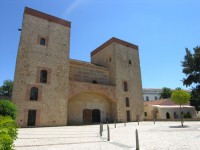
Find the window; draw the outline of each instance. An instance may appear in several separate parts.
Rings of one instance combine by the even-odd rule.
[[[149,97],[147,95],[146,97],[146,101],[149,101]]]
[[[144,115],[147,116],[147,112],[144,112]]]
[[[36,101],[37,99],[38,101],[38,88],[34,87],[32,87],[30,91],[30,100]]]
[[[132,63],[130,59],[129,62],[130,66]]]
[[[45,70],[41,70],[40,75],[40,83],[47,83],[47,71]]]
[[[126,97],[126,107],[129,107],[129,99],[130,98]]]
[[[95,80],[92,81],[93,84],[97,84],[97,81]]]
[[[158,99],[156,95],[155,98],[156,101]]]
[[[46,43],[44,42],[46,42],[44,38],[40,38],[40,45],[45,45]]]
[[[124,82],[124,91],[128,91],[128,87],[127,82]]]

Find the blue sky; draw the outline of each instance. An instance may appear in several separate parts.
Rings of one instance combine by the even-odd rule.
[[[1,43],[0,48],[0,85],[2,85],[4,80],[9,79],[13,80],[17,53],[20,35],[18,28],[21,28],[24,8],[26,6],[55,16],[72,22],[70,48],[70,58],[86,61],[90,61],[90,52],[112,37],[116,37],[134,44],[138,45],[139,49],[143,88],[158,88],[167,87],[172,88],[181,87],[185,89],[181,81],[185,75],[182,72],[181,62],[184,58],[186,47],[192,50],[195,46],[200,45],[200,20],[199,18],[200,4],[199,0],[143,0],[103,0],[99,1],[95,0],[20,0],[0,0],[0,16],[1,20],[0,27],[0,39]]]

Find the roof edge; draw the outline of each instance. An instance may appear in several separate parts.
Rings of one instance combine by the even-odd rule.
[[[70,28],[71,26],[71,22],[67,21],[68,20],[61,19],[57,17],[47,14],[31,8],[27,7],[25,7],[24,12],[24,14],[28,14],[33,16],[41,18],[49,21],[52,22],[65,26]]]
[[[102,50],[102,49],[106,47],[114,42],[119,43],[117,44],[121,44],[127,47],[132,47],[130,48],[137,49],[138,51],[138,46],[133,44],[119,39],[114,37],[113,37],[107,41],[97,48],[91,52],[91,56],[95,55],[97,53]]]

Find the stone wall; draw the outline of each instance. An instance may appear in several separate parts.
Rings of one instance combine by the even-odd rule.
[[[96,82],[98,84],[108,85],[110,84],[109,77],[109,69],[104,67],[99,66],[86,62],[79,61],[75,60],[70,60],[69,75],[69,80],[72,81],[85,82],[89,83]]]

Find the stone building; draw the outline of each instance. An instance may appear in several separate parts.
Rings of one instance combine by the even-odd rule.
[[[181,116],[180,111],[180,105],[175,104],[171,99],[160,99],[162,100],[157,100],[145,101],[144,104],[144,119],[147,120],[157,119],[160,120],[164,120],[168,119],[173,120],[180,119]],[[189,118],[196,118],[196,111],[194,106],[186,105],[182,105],[182,113],[184,117]]]
[[[87,124],[99,122],[114,121],[120,122],[131,121],[135,121],[138,116],[143,120],[143,102],[141,78],[139,55],[138,50],[138,46],[116,38],[112,38],[91,52],[91,63],[69,59],[70,31],[71,23],[67,21],[26,7],[24,13],[15,72],[13,96],[12,101],[19,107],[19,114],[17,120],[18,124],[24,127],[31,126],[55,126],[77,124]]]

